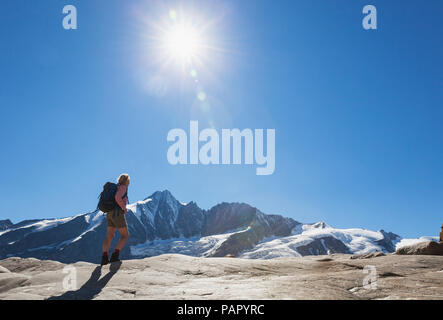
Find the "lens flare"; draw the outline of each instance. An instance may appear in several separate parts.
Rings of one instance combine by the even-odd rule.
[[[202,91],[200,91],[199,93],[198,91],[197,98],[201,101],[207,100],[206,99],[206,93]]]
[[[172,20],[176,20],[177,18],[177,12],[175,10],[171,9],[169,12],[169,18]]]

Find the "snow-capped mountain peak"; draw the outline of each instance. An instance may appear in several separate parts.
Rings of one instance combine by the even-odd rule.
[[[200,209],[193,200],[185,204],[177,200],[168,190],[155,192],[143,200],[128,204],[126,218],[131,237],[122,252],[122,258],[137,258],[164,253],[178,253],[202,256],[222,256],[231,255],[244,258],[300,257],[298,256],[340,253],[353,253],[362,254],[374,251],[393,252],[398,244],[406,243],[405,239],[384,230],[376,231],[355,228],[351,229],[339,229],[322,222],[304,224],[280,215],[265,214],[258,209],[244,203],[221,203],[208,210]],[[106,230],[105,216],[101,211],[96,210],[91,212],[60,219],[47,219],[26,221],[16,224],[4,222],[4,231],[0,230],[0,259],[10,256],[31,257],[56,260],[68,263],[81,260],[92,262],[97,262]]]

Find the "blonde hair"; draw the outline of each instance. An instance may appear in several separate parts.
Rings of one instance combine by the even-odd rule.
[[[117,180],[118,184],[123,185],[125,185],[129,180],[130,182],[130,178],[128,174],[124,173],[120,175]]]

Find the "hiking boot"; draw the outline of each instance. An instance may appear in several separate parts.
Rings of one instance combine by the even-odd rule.
[[[111,255],[111,258],[109,262],[114,263],[112,262],[117,262],[122,261],[119,258],[119,253],[115,252]]]
[[[107,255],[103,255],[102,258],[101,262],[101,266],[106,265],[109,263],[108,257]]]

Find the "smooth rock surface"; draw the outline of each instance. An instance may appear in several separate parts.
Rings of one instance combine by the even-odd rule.
[[[7,269],[1,266],[0,267],[0,273],[9,273],[11,272]]]
[[[410,299],[443,299],[443,256],[395,255],[378,256],[371,258],[350,260],[351,255],[337,254],[326,256],[312,256],[300,258],[283,258],[267,260],[228,258],[200,258],[174,254],[168,254],[139,260],[129,260],[101,267],[90,263],[80,262],[68,265],[52,261],[43,261],[35,259],[11,258],[0,260],[0,266],[9,269],[10,273],[0,273],[0,299],[230,299]],[[374,270],[376,274],[376,289],[367,289],[368,270]],[[67,281],[76,277],[77,287],[69,289],[65,286],[76,283]]]

